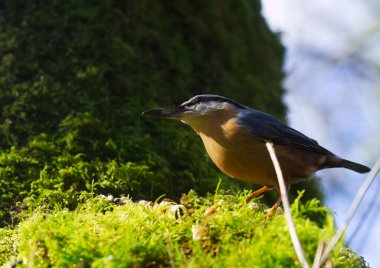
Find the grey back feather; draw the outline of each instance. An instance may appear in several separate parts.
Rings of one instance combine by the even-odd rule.
[[[243,125],[251,133],[256,136],[265,140],[271,141],[275,144],[284,145],[294,145],[308,151],[320,153],[326,153],[333,154],[318,144],[318,142],[310,138],[298,131],[292,128],[287,126],[269,114],[256,110],[246,107],[245,109],[241,109],[237,120],[237,124]]]

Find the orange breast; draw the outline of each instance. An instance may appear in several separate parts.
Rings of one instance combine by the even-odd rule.
[[[252,135],[236,124],[234,119],[230,119],[222,124],[219,128],[209,132],[199,132],[208,153],[215,164],[226,174],[234,178],[263,185],[275,185],[276,180],[272,163],[270,159],[264,142],[256,138]]]

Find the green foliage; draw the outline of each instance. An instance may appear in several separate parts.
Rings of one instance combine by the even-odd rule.
[[[14,246],[15,240],[15,231],[10,229],[0,228],[0,265],[4,264],[9,260],[11,256],[15,256],[16,255],[16,251]]]
[[[178,205],[162,201],[152,206],[140,203],[134,203],[128,198],[123,199],[123,205],[115,205],[110,198],[103,196],[87,199],[75,211],[61,210],[45,211],[45,208],[36,208],[29,218],[22,222],[17,230],[0,229],[1,233],[8,233],[8,248],[3,249],[5,256],[1,262],[23,260],[25,267],[163,267],[171,266],[182,267],[300,267],[292,245],[284,215],[279,214],[265,220],[263,209],[245,204],[246,193],[231,195],[223,193],[205,198],[198,197],[193,191],[182,198],[182,213],[178,213]],[[297,231],[309,262],[312,263],[319,239],[328,240],[334,232],[333,217],[315,199],[304,205],[296,201],[292,207]],[[340,242],[331,255],[331,260],[335,267],[366,267],[365,262]],[[315,211],[326,212],[321,227],[304,216]],[[16,249],[12,250],[12,240],[17,241]],[[211,209],[215,210],[206,217],[204,212]]]
[[[270,32],[261,16],[259,1],[200,1],[125,1],[103,0],[92,3],[80,0],[54,1],[0,1],[0,223],[16,218],[20,210],[31,209],[34,201],[73,208],[82,192],[131,195],[135,198],[156,198],[164,193],[175,198],[192,188],[203,194],[215,188],[219,174],[207,156],[200,141],[191,130],[177,123],[141,118],[141,112],[150,108],[177,104],[196,94],[208,92],[227,96],[281,117],[285,111],[281,101],[281,82],[282,49],[275,35]]]

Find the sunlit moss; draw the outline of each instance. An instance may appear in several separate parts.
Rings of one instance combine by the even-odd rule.
[[[14,230],[11,237],[16,244],[16,257],[10,258],[12,250],[8,250],[8,261],[22,260],[25,266],[44,267],[60,267],[81,265],[95,267],[151,267],[175,265],[181,267],[300,267],[290,239],[285,219],[283,214],[275,215],[268,220],[264,218],[264,206],[259,204],[260,210],[254,209],[243,202],[247,194],[232,195],[222,194],[205,198],[198,197],[194,192],[190,192],[182,201],[183,212],[176,214],[170,208],[175,205],[169,201],[159,202],[153,205],[144,202],[136,203],[127,198],[121,200],[110,197],[100,196],[89,199],[74,211],[60,210],[45,211],[39,208],[33,213]],[[320,239],[327,240],[334,234],[334,228],[331,216],[324,207],[320,206],[317,201],[313,200],[304,206],[297,202],[292,205],[297,231],[309,262],[312,262]],[[337,267],[365,267],[363,260],[353,253],[340,242],[331,255],[331,261]],[[323,211],[322,226],[304,216],[313,211]],[[212,217],[205,216],[204,212],[212,206],[216,210]],[[12,243],[8,243],[9,249]]]

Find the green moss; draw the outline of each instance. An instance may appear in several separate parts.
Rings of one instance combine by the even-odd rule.
[[[23,202],[24,198],[44,200],[42,188],[49,190],[49,203],[64,199],[71,209],[81,191],[116,195],[122,192],[131,196],[154,199],[164,193],[177,198],[184,192],[194,189],[203,194],[215,189],[219,173],[208,158],[198,137],[189,129],[179,123],[142,119],[141,112],[149,108],[179,104],[197,93],[218,93],[282,117],[285,110],[281,102],[281,70],[283,50],[276,36],[270,32],[261,15],[260,1],[200,1],[125,1],[103,0],[92,3],[80,0],[54,1],[29,1],[15,0],[0,3],[0,197],[1,225],[11,221],[11,213],[31,202]],[[242,185],[231,183],[238,188]]]
[[[284,215],[280,214],[272,216],[268,221],[264,217],[263,207],[258,209],[245,204],[245,192],[238,195],[221,194],[200,199],[193,191],[183,198],[183,213],[173,211],[173,204],[162,202],[152,206],[133,202],[129,199],[124,199],[123,205],[116,205],[108,198],[104,196],[89,199],[73,211],[63,210],[46,211],[45,208],[38,208],[13,231],[2,229],[3,234],[13,232],[11,238],[17,242],[14,251],[11,242],[7,242],[8,258],[3,258],[2,263],[9,261],[13,252],[14,260],[23,260],[25,266],[46,267],[63,267],[83,265],[87,267],[157,267],[162,266],[197,267],[300,267],[292,245]],[[313,261],[314,255],[320,239],[327,240],[332,237],[334,230],[333,219],[330,213],[315,200],[311,200],[304,206],[296,201],[292,206],[297,231],[309,262]],[[366,267],[364,261],[340,242],[330,256],[334,267]],[[321,227],[304,215],[321,210],[325,216]],[[208,217],[204,216],[205,210],[214,210]]]
[[[235,263],[259,255],[262,262],[273,266],[278,261],[291,266],[296,264],[281,216],[265,223],[260,212],[254,213],[241,204],[242,196],[223,196],[227,203],[224,208],[220,207],[213,221],[206,220],[201,214],[214,201],[189,195],[194,204],[193,214],[177,220],[158,210],[131,203],[116,207],[100,197],[91,198],[100,194],[155,200],[164,194],[178,200],[182,193],[194,189],[203,196],[215,189],[220,175],[224,187],[238,193],[242,187],[251,188],[250,184],[239,183],[226,178],[214,167],[195,133],[179,123],[142,119],[141,112],[150,108],[177,104],[198,93],[214,93],[223,95],[283,118],[285,109],[281,101],[281,71],[283,51],[276,35],[270,32],[261,15],[260,1],[183,0],[173,1],[129,1],[101,0],[94,3],[82,0],[50,1],[13,1],[0,1],[0,226],[7,226],[0,230],[0,262],[26,260],[40,266],[68,266],[72,265],[101,267],[108,266],[167,266],[175,263],[180,266],[198,266],[204,261],[211,266]],[[325,229],[324,212],[314,205],[298,212],[297,223],[319,235]],[[203,241],[192,241],[191,226],[206,226],[210,236]],[[357,261],[355,255],[346,250],[335,263]],[[283,244],[273,244],[272,234],[265,231],[276,229]],[[307,241],[310,236],[302,235],[306,246],[314,250],[316,241]],[[261,253],[255,245],[261,245],[266,253]],[[238,260],[236,252],[244,254]],[[277,249],[270,253],[270,246]]]

